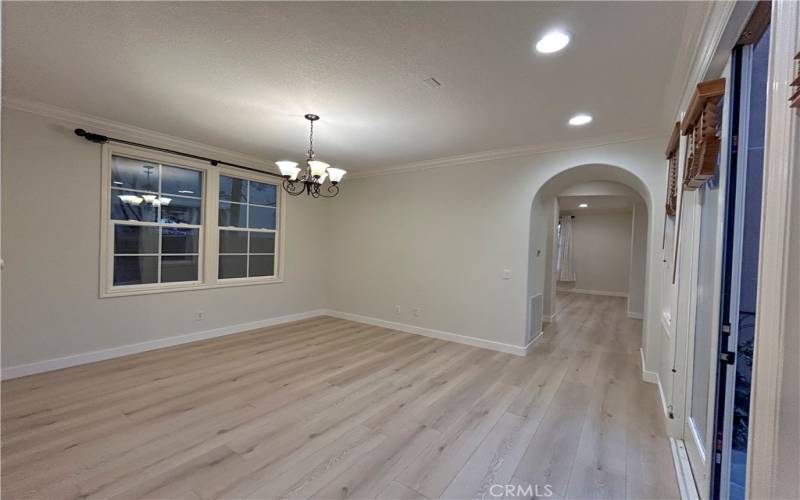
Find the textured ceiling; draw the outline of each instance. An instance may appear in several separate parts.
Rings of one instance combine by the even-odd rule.
[[[301,116],[309,111],[319,114],[316,142],[319,158],[352,171],[504,148],[628,135],[633,136],[666,132],[662,111],[684,21],[686,4],[650,2],[452,3],[317,3],[3,2],[3,94],[38,101],[269,159],[301,159],[306,146],[307,125]],[[561,53],[543,56],[530,48],[540,35],[552,27],[563,27],[573,34],[573,42]],[[583,128],[568,128],[566,120],[577,111],[593,113],[595,122]],[[434,90],[422,81],[433,76],[443,84]]]

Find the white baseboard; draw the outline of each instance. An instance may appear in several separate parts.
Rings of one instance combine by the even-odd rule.
[[[699,496],[696,487],[684,442],[674,438],[670,438],[670,441],[677,481],[679,488],[680,495],[682,500],[699,500]]]
[[[223,336],[310,318],[324,315],[324,310],[313,310],[300,313],[233,325],[209,330],[158,339],[106,349],[30,363],[8,367],[3,367],[0,377],[5,380],[95,362],[196,341]]]
[[[642,376],[642,380],[649,383],[658,384],[658,374],[659,373],[647,370],[645,362],[645,358],[642,347],[640,349],[641,363]]]
[[[520,346],[473,337],[401,323],[350,313],[332,310],[325,310],[325,314],[342,319],[400,331],[483,348],[521,356],[525,356],[532,347],[535,341],[541,337],[541,333],[534,338],[527,346]]]
[[[559,292],[573,293],[593,295],[597,295],[628,298],[628,294],[624,292],[603,291],[595,290],[580,289],[568,288],[560,288],[556,290]]]
[[[473,346],[523,356],[528,354],[537,340],[542,336],[543,331],[525,346],[518,346],[400,323],[387,321],[360,315],[322,309],[234,325],[208,330],[132,344],[9,367],[3,367],[0,376],[4,380],[10,379],[106,360],[172,346],[233,334],[326,315],[348,320]]]
[[[669,419],[669,410],[658,372],[647,370],[645,363],[645,359],[643,349],[640,348],[641,363],[642,369],[642,379],[643,381],[657,385],[660,400],[665,419]]]
[[[529,354],[533,349],[534,348],[534,344],[543,336],[543,331],[540,331],[525,347],[525,355]]]
[[[642,313],[637,313],[629,311],[627,312],[627,316],[628,318],[637,319],[643,319],[643,317]]]
[[[669,415],[669,410],[668,406],[660,379],[659,375],[656,372],[656,385],[657,385],[661,403],[663,413],[667,424],[671,421]]]

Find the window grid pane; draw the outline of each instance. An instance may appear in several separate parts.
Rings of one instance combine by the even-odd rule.
[[[197,181],[182,192],[176,187],[180,194],[163,195],[164,165],[160,163],[142,161],[114,155],[112,160],[111,211],[112,232],[113,286],[186,282],[195,282],[200,280],[201,245],[203,230],[203,198],[204,172],[184,167],[166,166],[174,176],[195,177]],[[132,229],[138,227],[141,235],[149,228],[157,228],[157,253],[148,252],[138,253],[118,253],[117,230],[122,225]],[[147,184],[135,177],[137,162],[144,164],[153,163],[157,170],[157,183]],[[162,213],[165,206],[182,199],[187,201],[177,203],[171,218],[182,221],[177,223],[165,222]],[[165,252],[164,245],[165,235],[178,250],[191,250],[183,253]],[[117,201],[119,195],[127,195],[129,209]],[[124,279],[121,273],[139,274],[139,280]],[[138,182],[142,182],[156,190],[142,190]],[[155,220],[146,215],[148,205],[155,214]],[[165,281],[162,272],[165,264],[169,267]],[[125,220],[138,213],[139,219]],[[127,171],[122,167],[127,161]],[[192,208],[197,200],[197,209]],[[186,223],[187,219],[197,224]],[[172,234],[164,235],[168,229]],[[114,206],[121,206],[116,212]],[[121,215],[127,215],[126,219],[122,219]],[[181,238],[186,238],[185,242],[181,243]],[[148,169],[147,176],[153,171]],[[184,205],[190,207],[181,210]]]
[[[274,276],[274,262],[275,258],[274,247],[275,236],[273,236],[273,252],[251,252],[252,239],[252,233],[263,234],[277,234],[277,187],[270,184],[220,175],[221,195],[218,211],[230,211],[233,205],[238,205],[245,211],[241,221],[237,216],[237,223],[244,223],[243,227],[235,226],[223,226],[219,227],[220,235],[219,255],[220,265],[218,279],[248,278]],[[275,214],[272,228],[251,228],[251,207],[273,210]],[[223,252],[223,238],[228,247],[228,238],[233,231],[246,233],[244,252]],[[262,274],[257,270],[251,269],[254,256],[262,260],[267,257],[272,257],[272,272],[268,274]],[[223,269],[224,263],[231,265],[235,262],[244,265],[244,276],[231,276],[232,272],[227,268]],[[265,204],[253,203],[254,199],[269,201],[270,196],[274,196],[275,204]],[[234,196],[233,186],[241,186],[242,195]],[[239,260],[230,260],[236,257],[244,257],[244,263]],[[228,222],[233,218],[228,217]]]
[[[217,249],[220,268],[217,279],[224,279],[222,267],[224,257],[228,257],[228,278],[254,278],[275,276],[276,272],[279,187],[273,184],[226,176],[209,171],[163,164],[114,154],[112,158],[109,192],[111,196],[110,229],[111,285],[115,287],[199,282],[203,281],[200,268],[205,250],[204,219],[207,215],[204,191],[208,175],[217,175],[219,180],[228,179],[227,196],[223,196],[222,185],[216,209],[220,218],[223,207],[229,208],[225,222],[236,226],[220,226],[218,234],[245,232],[242,242],[223,250],[221,243]]]

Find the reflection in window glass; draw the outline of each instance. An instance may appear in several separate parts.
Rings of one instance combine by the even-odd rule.
[[[161,256],[161,282],[177,282],[196,281],[198,278],[198,255],[182,255],[180,256]]]
[[[158,256],[116,256],[114,259],[114,267],[113,282],[115,286],[157,283],[158,277]]]
[[[275,248],[275,233],[267,232],[250,232],[250,246],[249,244],[250,253],[265,253],[274,254]]]
[[[201,225],[201,199],[195,199],[179,197],[174,197],[170,198],[162,197],[161,207],[161,222],[167,224],[184,224]]]
[[[199,284],[205,282],[202,263],[209,261],[202,256],[209,241],[214,241],[203,231],[209,205],[205,197],[208,185],[217,186],[219,198],[210,214],[218,221],[218,247],[212,249],[211,262],[217,258],[218,276],[210,281],[275,277],[279,262],[277,256],[280,209],[278,205],[281,194],[279,184],[222,174],[218,169],[194,168],[139,159],[113,152],[106,172],[105,201],[109,219],[104,244],[106,262],[103,280],[110,287],[109,292],[144,291],[161,288],[160,284]]]
[[[199,252],[202,225],[203,183],[203,172],[191,169],[166,165],[114,155],[112,159],[110,193],[113,259],[113,286],[122,286],[177,282],[193,282],[199,279]]]
[[[250,255],[249,259],[249,276],[270,276],[274,275],[274,255]]]
[[[161,253],[168,254],[198,254],[199,242],[199,229],[195,228],[161,227]]]
[[[219,257],[219,279],[242,278],[247,277],[247,255],[221,255]]]
[[[162,166],[161,175],[161,193],[182,196],[201,197],[202,173],[198,171],[184,168],[169,166]]]
[[[270,206],[275,206],[277,198],[277,186],[269,184],[252,181],[250,181],[250,195],[249,202],[252,204]]]
[[[221,227],[246,227],[246,220],[247,214],[245,205],[233,203],[219,202],[219,216],[218,225]]]
[[[221,175],[219,183],[220,187],[219,192],[219,199],[222,201],[230,201],[240,203],[247,203],[247,197],[248,181],[243,179],[239,179],[227,176]]]
[[[111,206],[111,216],[112,220],[131,221],[156,222],[158,214],[158,208],[151,203],[145,203],[145,198],[153,197],[154,195],[136,191],[125,191],[112,189],[110,198]]]
[[[159,176],[159,170],[157,164],[151,162],[123,157],[114,155],[112,158],[112,188],[125,189],[154,192],[158,192]]]
[[[219,237],[219,279],[226,279],[275,276],[275,235],[277,228],[277,185],[220,175],[220,200],[218,212],[220,230]]]
[[[114,250],[115,254],[157,254],[159,243],[159,231],[158,227],[151,226],[125,225],[115,225],[114,246]]]
[[[248,227],[259,229],[275,229],[275,224],[276,210],[275,208],[255,206],[249,206],[249,216]]]
[[[220,247],[220,253],[247,253],[247,246],[248,232],[244,231],[228,230],[221,230],[219,239]]]

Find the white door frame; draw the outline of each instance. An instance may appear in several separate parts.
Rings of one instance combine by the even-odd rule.
[[[800,316],[797,305],[800,301],[800,274],[798,270],[800,218],[797,212],[800,188],[800,111],[788,107],[791,90],[789,84],[794,78],[794,56],[800,49],[800,4],[794,0],[772,0],[770,63],[768,82],[767,114],[758,290],[755,345],[748,444],[747,497],[756,499],[797,497],[800,491],[796,459],[792,463],[792,447],[798,447],[797,410],[792,414],[792,401],[797,402],[797,343],[791,348],[790,338],[797,335],[797,326]]]

